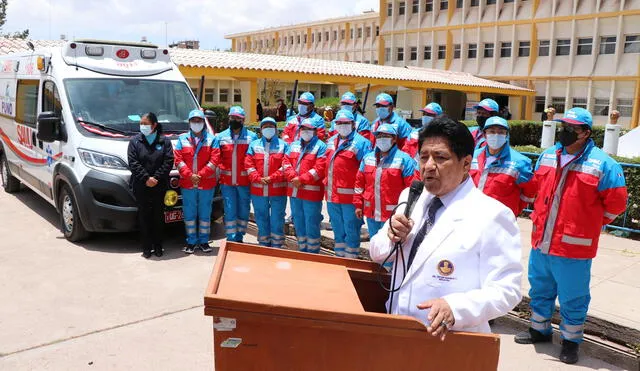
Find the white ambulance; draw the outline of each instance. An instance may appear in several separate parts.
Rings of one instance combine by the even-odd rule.
[[[176,135],[188,131],[187,117],[190,111],[199,107],[195,97],[177,67],[171,61],[168,50],[146,43],[127,43],[86,40],[77,40],[58,47],[0,57],[0,171],[3,188],[8,192],[17,192],[22,183],[54,205],[60,214],[61,228],[68,240],[77,241],[87,237],[90,232],[115,232],[135,230],[137,209],[129,185],[130,173],[127,166],[127,149],[130,138],[139,132],[139,117],[147,112],[156,112],[166,135]],[[181,220],[181,211],[176,203],[178,198],[174,191],[165,212],[165,222]],[[170,184],[177,191],[178,183],[174,170]]]

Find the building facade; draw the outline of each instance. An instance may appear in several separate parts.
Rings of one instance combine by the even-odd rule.
[[[559,114],[576,105],[592,111],[596,124],[605,125],[609,111],[615,109],[621,112],[620,124],[627,127],[636,127],[640,118],[640,0],[380,0],[380,12],[352,17],[230,35],[233,51],[303,56],[313,58],[343,60],[399,66],[414,66],[466,72],[479,76],[536,90],[536,96],[528,98],[510,98],[492,95],[502,106],[508,106],[515,119],[540,119],[545,107],[553,105]],[[449,105],[457,103],[456,115],[463,115],[465,104],[485,98],[483,94],[467,94],[462,104],[459,96],[431,90],[426,97]]]

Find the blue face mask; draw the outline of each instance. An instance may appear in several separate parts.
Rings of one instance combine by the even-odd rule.
[[[351,112],[353,112],[353,106],[351,105],[345,104],[341,106],[342,111],[343,110],[347,110]]]
[[[305,105],[301,104],[298,105],[299,114],[303,116],[307,115],[309,111],[309,107]]]
[[[377,108],[376,109],[376,113],[379,118],[383,120],[389,117],[390,113],[388,108],[386,107],[379,107]]]
[[[428,116],[422,116],[422,124],[424,128],[426,126],[433,121],[434,117]]]

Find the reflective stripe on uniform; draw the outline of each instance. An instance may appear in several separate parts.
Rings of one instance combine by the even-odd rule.
[[[604,216],[607,218],[612,219],[616,219],[618,215],[617,214],[607,213],[609,212],[604,212]]]
[[[385,211],[393,211],[395,209],[396,205],[387,205],[385,209],[387,210]]]
[[[520,197],[521,200],[527,203],[533,203],[535,200],[535,198],[531,198],[527,197],[523,194],[521,194]]]
[[[321,187],[320,186],[308,185],[301,185],[299,188],[299,189],[311,191],[320,191],[321,189]]]
[[[542,242],[539,247],[542,254],[548,254],[550,249],[551,240],[553,235],[553,231],[559,211],[559,208],[566,180],[570,166],[566,166],[562,171],[561,177],[556,189],[545,225],[544,229]]]
[[[183,169],[182,168],[187,166],[185,162],[183,161],[181,162],[177,165],[178,170],[179,169]]]
[[[582,238],[574,237],[564,234],[563,233],[561,240],[561,242],[569,244],[585,246],[591,246],[593,241],[592,239],[586,238]]]
[[[268,148],[264,151],[263,164],[263,176],[268,178],[269,174],[269,157],[270,155],[269,150],[271,146],[271,142],[267,142],[267,144]],[[263,195],[264,197],[268,197],[268,187],[263,187]]]
[[[337,193],[339,194],[348,195],[352,195],[356,193],[354,189],[348,188],[337,188]]]
[[[595,176],[599,178],[602,176],[602,172],[598,167],[590,166],[582,164],[574,164],[570,165],[570,170],[583,173],[588,174]]]

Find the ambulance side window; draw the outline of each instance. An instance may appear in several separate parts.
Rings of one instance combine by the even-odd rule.
[[[53,81],[45,81],[43,86],[42,109],[43,112],[50,111],[55,113],[61,117],[62,113],[62,109],[59,94],[55,84]]]
[[[38,80],[18,80],[16,96],[16,112],[15,119],[18,123],[30,126],[36,128],[37,114],[38,92],[39,82]]]

